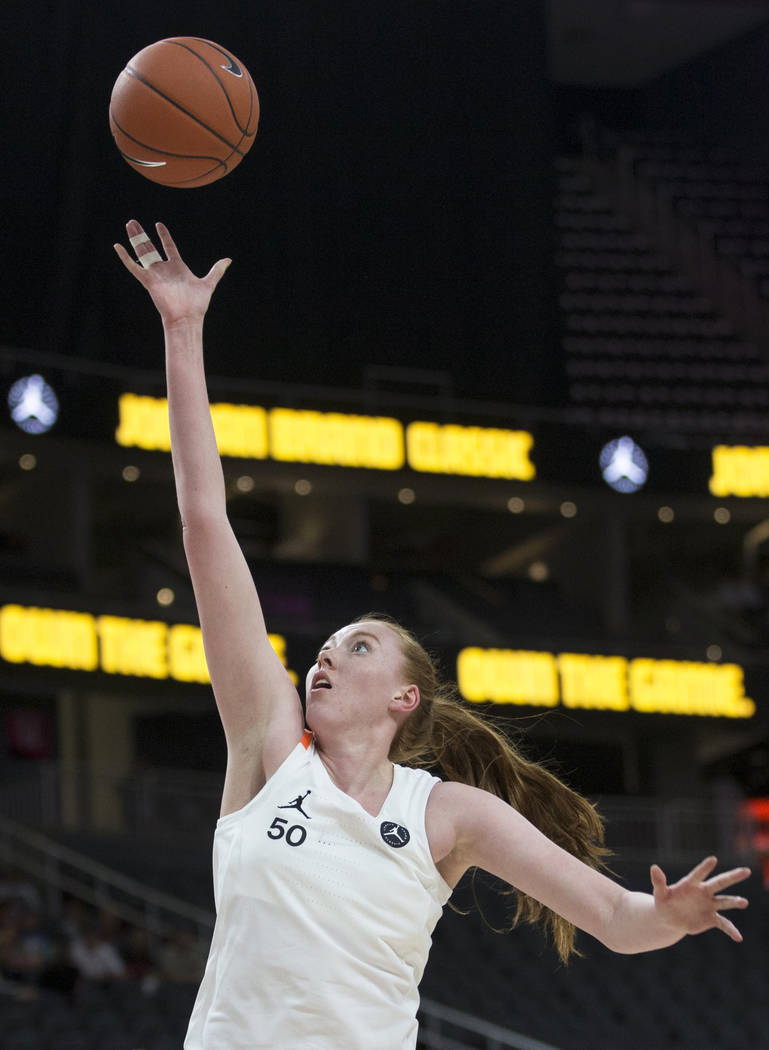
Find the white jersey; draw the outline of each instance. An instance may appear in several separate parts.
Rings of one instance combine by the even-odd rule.
[[[432,931],[451,892],[432,860],[424,826],[427,799],[438,779],[425,771],[395,765],[392,787],[377,817],[334,785],[307,733],[258,794],[240,810],[218,819],[214,840],[214,885],[217,919],[206,969],[189,1024],[184,1050],[414,1050],[417,1037],[418,988],[430,949]]]

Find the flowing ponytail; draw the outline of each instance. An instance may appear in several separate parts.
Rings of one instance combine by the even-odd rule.
[[[541,765],[525,758],[508,736],[459,700],[454,688],[439,680],[435,662],[413,635],[386,614],[374,613],[359,618],[358,622],[375,620],[386,623],[400,638],[406,678],[420,688],[420,705],[403,723],[392,742],[389,759],[400,764],[426,768],[439,767],[446,778],[483,789],[505,800],[555,843],[592,867],[599,868],[610,851],[604,845],[603,823],[594,806]],[[572,953],[578,954],[574,944],[576,931],[575,926],[533,898],[519,891],[505,891],[515,893],[517,902],[512,927],[520,922],[541,923],[549,933],[561,959],[566,962]]]

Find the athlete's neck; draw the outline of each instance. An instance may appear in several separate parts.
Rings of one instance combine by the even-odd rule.
[[[318,754],[332,781],[339,789],[357,801],[360,805],[374,816],[378,814],[392,786],[394,774],[394,766],[387,756],[382,756],[381,749],[351,742],[337,742],[330,748],[325,748],[316,738],[316,747]]]

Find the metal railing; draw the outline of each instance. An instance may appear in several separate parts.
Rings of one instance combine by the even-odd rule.
[[[159,768],[118,777],[111,772],[53,763],[35,763],[24,776],[17,776],[11,784],[0,785],[0,816],[60,837],[61,831],[137,837],[160,836],[167,842],[206,843],[207,849],[219,809],[222,778],[216,774]],[[718,802],[706,799],[666,799],[627,797],[605,797],[598,800],[598,807],[607,824],[607,842],[616,854],[629,860],[695,862],[705,853],[716,852],[722,860],[749,857],[752,825],[748,817],[740,814],[737,802]]]
[[[517,1050],[558,1050],[554,1046],[427,999],[422,999],[420,1007],[420,1025],[418,1043],[419,1050],[503,1050],[508,1047]]]
[[[0,861],[23,872],[37,882],[47,896],[46,904],[52,913],[58,913],[64,896],[69,895],[98,909],[106,910],[133,925],[139,926],[155,937],[164,937],[183,927],[194,930],[201,945],[208,945],[214,922],[214,915],[179,898],[159,891],[65,846],[38,832],[22,826],[4,816],[0,816]]]
[[[48,896],[48,905],[53,914],[59,911],[63,895],[70,894],[90,905],[106,910],[132,924],[144,928],[152,936],[162,937],[178,929],[181,923],[195,927],[201,946],[207,946],[215,918],[212,914],[128,877],[15,822],[0,816],[0,860],[34,878]],[[422,999],[419,1012],[420,1023],[418,1045],[421,1050],[556,1050],[553,1046],[427,999]]]
[[[221,775],[197,771],[186,771],[167,768],[136,771],[124,775],[86,765],[51,762],[34,762],[0,787],[0,813],[21,823],[43,829],[135,835],[150,833],[192,839],[211,833],[218,817],[223,779]]]
[[[722,862],[750,860],[753,854],[754,820],[739,811],[738,803],[721,803],[695,799],[647,799],[614,797],[601,800],[598,807],[606,825],[606,842],[619,859],[634,862],[662,861],[675,864],[696,864],[707,854],[716,853]]]

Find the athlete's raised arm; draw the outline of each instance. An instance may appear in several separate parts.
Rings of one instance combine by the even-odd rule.
[[[203,354],[203,322],[213,292],[231,261],[220,259],[202,279],[188,269],[166,227],[156,224],[165,259],[135,219],[127,224],[128,238],[140,262],[136,262],[120,243],[114,248],[127,269],[150,294],[163,323],[173,468],[185,550],[192,581],[212,684],[227,741],[228,761],[222,812],[232,812],[252,797],[301,737],[304,725],[301,704],[294,685],[271,646],[254,582],[227,516],[224,478],[210,415]]]
[[[651,865],[652,893],[632,892],[560,848],[502,799],[469,785],[451,782],[438,785],[431,794],[426,815],[426,825],[437,867],[452,886],[469,867],[480,867],[532,897],[618,953],[631,954],[670,946],[689,934],[697,934],[715,927],[738,943],[743,937],[722,911],[747,908],[746,898],[722,892],[750,876],[750,870],[743,867],[713,875],[717,858],[707,857],[680,881],[670,886],[658,865]]]

